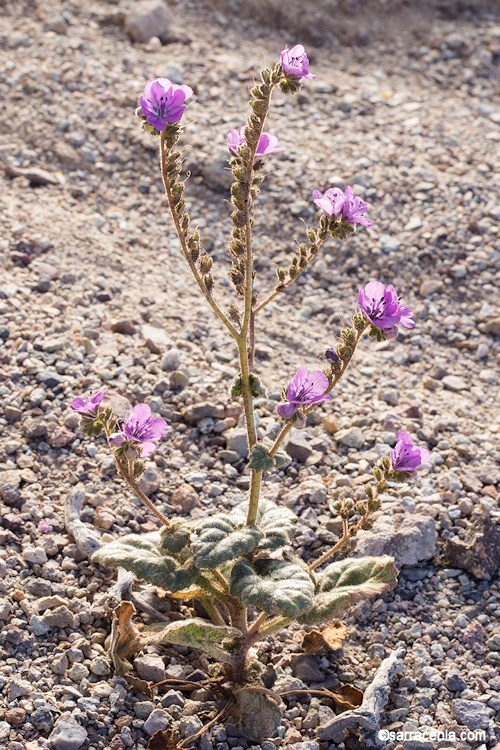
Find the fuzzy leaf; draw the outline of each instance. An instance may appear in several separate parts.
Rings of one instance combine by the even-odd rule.
[[[297,516],[289,509],[285,506],[279,506],[269,500],[261,502],[255,525],[263,532],[264,536],[257,546],[257,550],[272,550],[280,547],[289,545],[293,536],[294,525],[297,520]],[[246,520],[247,508],[246,502],[235,507],[231,512],[231,517],[238,524],[244,524]]]
[[[242,634],[240,630],[229,626],[217,626],[199,618],[193,618],[185,620],[173,622],[166,625],[158,623],[148,627],[141,633],[141,639],[143,643],[152,644],[170,643],[200,649],[213,658],[226,663],[234,663],[238,656],[237,652],[241,646]]]
[[[197,574],[196,568],[192,563],[183,567],[172,557],[161,553],[161,537],[158,531],[138,536],[140,535],[131,534],[104,545],[92,556],[92,560],[108,567],[122,567],[126,570],[133,572],[136,576],[164,589],[173,592],[187,588],[194,582]]]
[[[293,618],[313,605],[314,586],[309,573],[299,564],[283,560],[269,559],[257,559],[253,567],[245,560],[238,560],[234,566],[231,575],[231,594],[238,597],[245,605],[255,605],[268,614],[279,614]]]
[[[274,737],[281,722],[285,706],[280,698],[276,693],[256,685],[249,685],[238,690],[236,694],[238,717],[245,737],[252,741],[261,742],[267,738]]]
[[[194,554],[194,560],[197,566],[203,569],[214,568],[229,560],[234,559],[253,551],[263,536],[263,532],[253,525],[241,528],[228,516],[216,515],[203,522],[195,531],[196,536],[192,542],[192,547]]]
[[[263,443],[257,443],[253,448],[248,465],[250,469],[260,472],[268,471],[270,469],[274,466],[274,459],[268,455],[268,449]]]
[[[333,563],[326,568],[320,580],[319,592],[314,599],[314,606],[298,618],[300,623],[308,625],[326,623],[343,615],[349,607],[372,596],[379,595],[390,590],[397,584],[397,571],[392,557],[386,556],[380,557],[368,557],[341,561]]]
[[[182,562],[184,562],[191,556],[190,541],[191,529],[189,529],[184,521],[177,525],[174,520],[171,527],[162,529],[160,533],[161,537],[160,548],[163,553],[169,554],[174,556]]]

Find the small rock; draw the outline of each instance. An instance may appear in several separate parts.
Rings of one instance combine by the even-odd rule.
[[[66,654],[63,653],[56,656],[51,662],[50,666],[53,673],[59,675],[63,676],[68,668],[69,664]]]
[[[135,3],[133,10],[126,15],[125,22],[125,30],[131,40],[138,43],[144,44],[150,41],[154,37],[166,39],[172,22],[172,15],[164,3],[157,0],[143,0],[145,1]]]
[[[6,599],[0,599],[0,621],[5,621],[8,617],[11,611],[11,606],[10,602]]]
[[[88,735],[86,730],[71,717],[61,717],[56,723],[49,737],[49,741],[55,750],[78,750],[86,742]]]
[[[451,692],[461,692],[466,689],[467,685],[458,672],[452,672],[447,675],[445,682],[445,687]]]
[[[171,718],[165,710],[161,709],[154,709],[143,726],[143,730],[150,736],[159,731],[167,729],[170,723]]]
[[[48,561],[47,555],[44,549],[40,547],[35,547],[33,548],[27,548],[23,551],[22,556],[25,561],[34,564],[42,564]]]
[[[151,714],[154,709],[154,704],[150,701],[138,701],[134,706],[134,711],[137,717],[141,719],[146,720]]]
[[[359,427],[349,427],[351,428],[342,429],[335,433],[335,439],[342,444],[353,448],[360,449],[364,445],[365,439],[363,432]]]
[[[166,708],[173,706],[178,706],[182,708],[185,702],[184,696],[180,692],[170,689],[161,700],[162,705]]]
[[[107,659],[103,656],[98,656],[91,660],[90,667],[90,671],[94,674],[98,676],[102,676],[110,674],[110,665]]]
[[[461,377],[453,375],[447,375],[441,380],[446,388],[454,392],[464,391],[469,390],[469,384]]]
[[[62,628],[68,627],[73,622],[73,616],[70,610],[65,606],[60,606],[53,610],[47,612],[43,615],[42,620],[45,624],[51,627]]]
[[[488,580],[497,573],[500,567],[500,527],[488,516],[478,516],[473,519],[466,541],[458,537],[452,537],[445,542],[444,553],[450,565],[454,568],[459,568],[467,571],[477,578]]]
[[[500,335],[500,317],[490,319],[484,322],[480,327],[484,333],[496,335]]]
[[[0,740],[6,739],[9,737],[11,730],[11,726],[8,722],[4,721],[0,721]]]
[[[13,423],[17,421],[21,418],[23,413],[21,409],[11,404],[4,405],[4,415],[8,422]]]
[[[322,423],[325,430],[330,434],[334,434],[338,431],[339,427],[337,422],[335,418],[332,414],[328,414],[323,418]]]
[[[248,455],[248,447],[247,434],[245,428],[234,428],[226,432],[227,445],[227,449],[235,452],[242,458],[246,458]]]
[[[410,218],[410,219],[406,224],[404,227],[405,232],[406,231],[412,231],[421,227],[422,225],[422,220],[420,216],[419,215],[415,215]]]
[[[205,418],[210,417],[214,419],[220,419],[224,417],[224,408],[208,402],[202,402],[186,408],[183,414],[183,418],[190,424],[194,424]]]
[[[381,390],[380,394],[380,398],[386,403],[390,405],[398,405],[400,396],[399,391],[395,388],[389,388]]]
[[[161,364],[161,368],[165,371],[172,372],[178,369],[180,365],[180,353],[178,349],[174,348],[167,350],[164,355]]]
[[[313,449],[310,444],[299,432],[294,432],[286,445],[286,452],[294,459],[302,463],[303,463],[313,454]]]
[[[464,724],[470,729],[487,729],[489,725],[489,719],[491,711],[488,707],[478,701],[459,699],[452,700],[452,709],[454,717],[462,724]]]
[[[134,660],[134,666],[137,672],[142,679],[156,683],[166,679],[165,665],[163,659],[159,656],[149,654],[138,657]]]
[[[42,707],[36,709],[30,716],[30,721],[33,725],[37,731],[46,733],[50,732],[54,724],[54,720],[53,716],[51,712],[48,708],[42,706]]]
[[[318,666],[315,657],[311,655],[299,655],[292,660],[292,670],[295,677],[307,683],[324,681],[325,678]]]
[[[209,159],[203,164],[202,171],[202,175],[205,185],[211,190],[218,193],[228,193],[232,183],[233,177],[228,164],[228,160],[226,156],[222,156],[216,159]]]
[[[198,494],[190,484],[185,483],[173,491],[170,500],[172,505],[180,507],[184,513],[189,513],[193,508],[202,506]]]
[[[26,716],[26,712],[24,709],[17,707],[6,710],[4,717],[7,722],[13,726],[17,726],[24,723]]]
[[[75,663],[68,671],[67,675],[71,680],[75,682],[79,682],[83,679],[87,678],[90,672],[88,668],[84,665],[79,663]]]
[[[148,497],[154,493],[159,489],[160,483],[159,475],[155,463],[150,463],[146,465],[145,470],[140,477],[139,481],[139,485],[143,491]]]
[[[141,333],[145,340],[146,345],[152,353],[159,354],[172,343],[170,338],[164,329],[159,327],[148,324],[144,324],[141,328]]]
[[[196,714],[191,716],[187,716],[180,721],[179,726],[179,732],[181,737],[185,738],[198,732],[203,726],[203,723]]]
[[[137,329],[133,323],[129,320],[120,320],[110,324],[111,331],[125,335],[133,335],[137,333]]]

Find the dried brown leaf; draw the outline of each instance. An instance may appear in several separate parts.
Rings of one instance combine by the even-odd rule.
[[[137,677],[132,673],[128,672],[123,675],[131,687],[151,699],[155,696],[155,691],[154,684],[152,683]]]
[[[307,654],[317,654],[322,648],[326,647],[332,650],[339,650],[342,646],[347,634],[347,627],[339,621],[335,621],[322,631],[316,630],[312,630],[304,635],[302,641],[302,647]]]
[[[136,611],[132,603],[127,601],[123,601],[114,610],[111,630],[110,649],[110,654],[115,670],[118,675],[123,675],[132,667],[128,659],[141,649],[139,629],[134,625],[131,618]]]
[[[330,694],[336,704],[336,707],[340,709],[340,711],[352,710],[359,707],[361,705],[363,697],[363,692],[357,688],[351,685],[344,685],[335,692]]]
[[[177,731],[173,729],[169,729],[165,730],[159,730],[152,735],[147,745],[147,750],[177,750],[179,746],[179,735]]]

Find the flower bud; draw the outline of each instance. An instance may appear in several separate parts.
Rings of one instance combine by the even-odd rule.
[[[201,257],[199,265],[200,271],[203,275],[209,274],[210,271],[213,265],[213,261],[211,257],[207,255]]]

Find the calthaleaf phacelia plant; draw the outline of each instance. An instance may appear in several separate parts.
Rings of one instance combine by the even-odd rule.
[[[279,150],[277,137],[263,131],[274,90],[293,95],[305,79],[313,78],[303,46],[282,50],[280,61],[271,69],[265,69],[251,91],[250,112],[245,127],[232,129],[226,138],[233,181],[231,192],[230,278],[235,290],[235,300],[226,311],[217,296],[212,270],[213,260],[203,249],[199,233],[192,229],[181,178],[182,157],[176,146],[181,136],[181,120],[193,90],[161,78],[147,83],[137,113],[146,131],[159,138],[160,167],[168,203],[183,252],[200,292],[238,347],[240,373],[232,387],[232,399],[242,399],[249,449],[250,488],[247,502],[231,511],[200,519],[166,518],[141,490],[139,480],[144,468],[143,459],[150,455],[168,428],[164,419],[153,416],[147,404],[137,404],[124,424],[103,404],[104,392],[73,400],[72,407],[81,413],[84,432],[95,436],[104,432],[115,459],[118,473],[163,524],[159,531],[141,535],[131,534],[104,545],[93,557],[95,562],[133,572],[136,576],[190,603],[197,599],[203,616],[150,626],[141,632],[141,643],[171,643],[198,648],[223,665],[227,676],[241,691],[248,681],[258,681],[260,668],[252,655],[254,644],[294,622],[304,626],[323,625],[343,616],[352,604],[390,590],[395,585],[397,572],[391,557],[344,558],[354,549],[356,532],[370,528],[389,482],[409,480],[429,456],[427,449],[415,446],[410,435],[400,431],[394,450],[373,469],[373,481],[365,485],[363,501],[343,500],[334,505],[344,527],[339,541],[310,564],[293,553],[295,514],[267,500],[261,486],[267,472],[283,469],[290,460],[284,447],[292,427],[304,428],[307,416],[317,405],[327,402],[346,370],[364,333],[378,341],[397,336],[397,326],[414,327],[411,309],[401,302],[393,286],[370,280],[359,292],[357,312],[340,332],[336,346],[326,349],[321,368],[310,370],[303,365],[284,387],[276,412],[282,426],[274,440],[258,439],[253,401],[265,395],[267,389],[255,369],[254,353],[259,313],[299,277],[330,237],[346,240],[358,226],[370,227],[366,203],[348,187],[312,191],[312,199],[320,211],[316,225],[306,229],[306,239],[291,256],[288,268],[278,268],[276,285],[264,296],[256,294],[252,233],[259,189],[264,177],[264,162]]]

